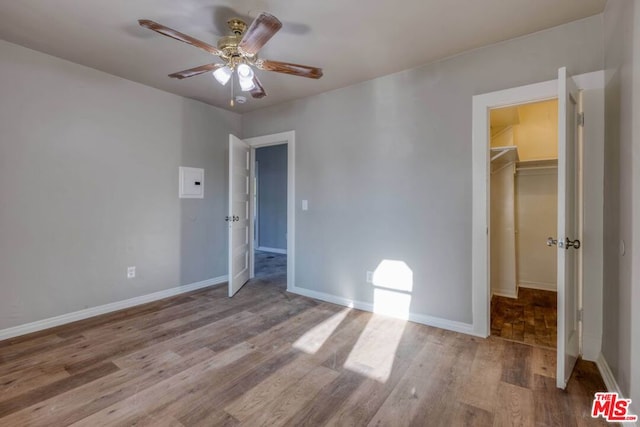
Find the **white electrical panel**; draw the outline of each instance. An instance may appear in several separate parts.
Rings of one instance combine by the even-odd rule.
[[[204,169],[187,167],[179,167],[179,198],[204,198]]]

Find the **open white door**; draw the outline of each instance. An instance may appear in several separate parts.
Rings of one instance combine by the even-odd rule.
[[[229,297],[233,296],[248,280],[250,271],[249,266],[250,235],[249,220],[250,180],[250,146],[234,135],[230,135],[229,148],[229,213],[226,219],[229,231],[228,244],[228,256],[229,262],[228,273]]]
[[[578,130],[578,89],[572,78],[567,76],[567,68],[560,68],[558,77],[558,189],[557,288],[558,305],[557,328],[557,387],[565,389],[579,354],[578,282],[576,250],[580,248],[578,224],[578,153],[577,146]]]

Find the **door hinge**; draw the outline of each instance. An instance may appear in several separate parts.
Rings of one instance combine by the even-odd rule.
[[[583,309],[578,309],[577,313],[578,321],[582,322],[583,320]]]
[[[578,120],[578,126],[584,127],[585,119],[584,112],[580,112],[579,114],[578,112],[577,122]]]

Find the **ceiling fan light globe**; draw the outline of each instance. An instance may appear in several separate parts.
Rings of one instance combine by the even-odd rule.
[[[252,69],[249,65],[243,63],[239,65],[238,66],[237,70],[238,76],[241,80],[242,79],[252,80],[254,76],[254,73]]]
[[[228,66],[227,66],[216,69],[213,73],[212,73],[215,79],[223,86],[227,84],[231,77],[233,72],[232,71]]]
[[[239,83],[242,91],[249,91],[255,88],[255,85],[252,78],[240,77],[239,75]]]

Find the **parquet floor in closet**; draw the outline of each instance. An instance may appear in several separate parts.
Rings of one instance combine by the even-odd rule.
[[[557,345],[557,301],[556,292],[524,288],[520,288],[516,299],[498,296],[494,295],[491,302],[491,335],[511,340],[555,349]]]

